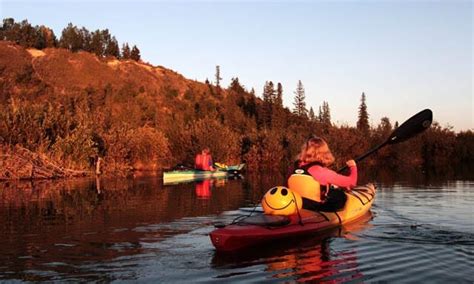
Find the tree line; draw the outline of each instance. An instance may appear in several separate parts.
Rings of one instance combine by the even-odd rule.
[[[13,18],[4,18],[3,24],[0,28],[0,39],[14,42],[26,48],[35,48],[40,50],[46,48],[52,48],[56,47],[68,49],[74,52],[80,51],[84,51],[96,54],[99,57],[114,57],[118,59],[131,59],[137,61],[141,59],[140,51],[136,45],[130,47],[128,43],[124,43],[120,46],[115,36],[111,35],[108,29],[100,30],[90,31],[84,27],[79,28],[70,22],[67,27],[62,30],[61,36],[58,41],[53,30],[42,25],[33,26],[26,20],[17,23]]]

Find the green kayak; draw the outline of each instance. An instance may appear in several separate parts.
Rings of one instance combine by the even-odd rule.
[[[213,178],[226,177],[229,173],[226,171],[217,170],[219,171],[211,171],[189,170],[177,170],[175,171],[169,171],[163,173],[163,183],[166,184],[179,183],[181,182],[196,181],[209,178]]]

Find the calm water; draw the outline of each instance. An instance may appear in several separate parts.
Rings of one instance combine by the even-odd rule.
[[[304,239],[290,240],[268,245],[240,255],[221,255],[216,253],[208,237],[214,222],[230,222],[244,212],[238,208],[253,206],[270,187],[281,182],[278,178],[268,180],[248,177],[242,180],[217,180],[208,182],[163,186],[159,178],[147,177],[128,180],[89,180],[7,183],[0,184],[0,281],[14,280],[31,281],[109,281],[118,280],[148,282],[273,282],[314,281],[334,283],[347,282],[417,283],[421,281],[432,283],[474,283],[474,181],[459,180],[430,182],[424,179],[379,182],[377,196],[370,215],[357,224]]]

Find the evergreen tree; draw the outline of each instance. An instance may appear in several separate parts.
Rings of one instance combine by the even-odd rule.
[[[274,103],[275,106],[279,108],[283,108],[283,98],[282,100],[283,92],[283,88],[281,83],[278,83],[277,86],[276,95]]]
[[[57,45],[57,40],[55,35],[53,31],[49,28],[44,26],[40,26],[38,30],[44,42],[44,47],[47,48],[56,47]]]
[[[124,43],[122,46],[122,58],[126,60],[131,58],[131,51],[129,46],[128,43]]]
[[[216,67],[216,72],[215,76],[216,80],[216,87],[220,87],[220,80],[222,80],[222,78],[220,76],[220,67],[218,64]]]
[[[92,40],[91,33],[84,27],[83,26],[79,32],[81,36],[82,40],[82,48],[83,50],[88,52],[92,52],[91,46],[92,42]]]
[[[271,127],[272,119],[273,106],[275,94],[274,85],[272,81],[267,81],[264,86],[263,97],[263,109],[262,114],[263,122],[264,126],[265,126],[269,128]]]
[[[82,49],[83,44],[83,40],[81,34],[76,26],[75,26],[71,23],[69,23],[67,27],[63,29],[59,44],[60,47],[68,49],[74,52],[79,50]]]
[[[141,58],[140,54],[140,50],[138,49],[136,45],[135,44],[132,48],[130,57],[132,60],[139,61]]]
[[[231,79],[231,83],[229,87],[231,91],[232,90],[236,92],[236,93],[241,94],[245,92],[245,90],[241,84],[240,83],[238,77]]]
[[[314,111],[312,107],[310,107],[309,114],[309,120],[313,122],[315,122],[317,119],[315,115]]]
[[[31,25],[27,20],[23,20],[20,25],[20,34],[19,41],[17,41],[19,44],[25,47],[34,47],[38,49],[40,49],[44,48],[45,44],[44,39],[39,32],[39,28],[37,26],[36,28]]]
[[[5,40],[14,41],[13,38],[13,31],[15,26],[15,22],[13,18],[7,18],[3,19],[3,25],[1,29],[0,30],[0,38],[1,40]]]
[[[293,113],[301,117],[307,117],[307,112],[305,100],[305,90],[301,80],[299,80],[297,86],[295,93],[294,104],[294,108]]]
[[[102,31],[98,30],[94,31],[96,32],[92,32],[91,39],[91,52],[95,54],[99,57],[101,57],[104,55],[105,45],[104,43]]]
[[[277,89],[273,100],[272,109],[272,128],[278,130],[278,131],[282,131],[285,126],[285,117],[283,103],[283,88],[281,83],[277,83]]]
[[[368,134],[369,132],[369,125],[368,118],[369,116],[367,110],[365,93],[363,91],[361,98],[361,103],[359,107],[359,111],[357,125],[357,129],[364,134]]]
[[[387,117],[382,117],[381,120],[379,127],[378,125],[378,130],[385,136],[389,135],[392,131],[392,126],[389,118]]]
[[[323,126],[323,129],[325,133],[327,133],[332,124],[331,122],[331,118],[329,105],[327,102],[323,101],[322,112],[321,117],[320,119]]]
[[[105,55],[108,56],[112,56],[116,58],[120,58],[120,52],[118,43],[115,37],[116,36],[113,36],[108,43],[106,48],[105,51]]]

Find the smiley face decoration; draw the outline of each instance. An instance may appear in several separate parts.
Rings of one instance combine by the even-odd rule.
[[[278,186],[270,189],[264,196],[261,203],[264,210],[265,214],[276,215],[283,215],[287,216],[289,215],[296,214],[298,210],[301,210],[302,206],[302,200],[301,196],[297,193],[292,191],[288,188],[282,186]]]

